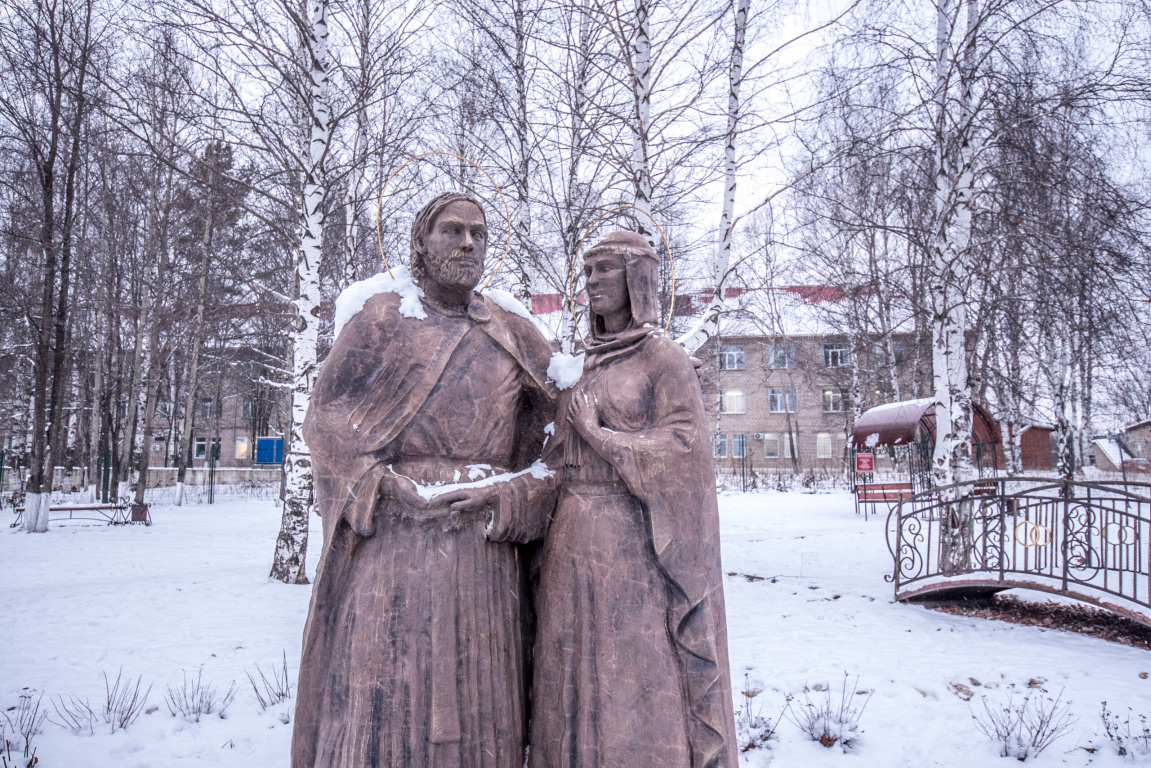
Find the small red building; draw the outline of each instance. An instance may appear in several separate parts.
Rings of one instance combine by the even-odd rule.
[[[1022,468],[1026,471],[1051,471],[1054,467],[1052,445],[1053,427],[1041,425],[1030,425],[1025,427],[1020,436]]]

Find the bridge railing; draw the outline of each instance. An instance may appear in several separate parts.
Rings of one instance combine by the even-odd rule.
[[[990,590],[1022,587],[1062,594],[1111,608],[1151,624],[1151,483],[1076,482],[1042,478],[1000,478],[990,482],[984,479],[931,490],[904,500],[888,515],[887,542],[893,558],[893,573],[886,578],[894,583],[896,599],[962,590]],[[1110,601],[1115,597],[1129,604],[1117,606]]]

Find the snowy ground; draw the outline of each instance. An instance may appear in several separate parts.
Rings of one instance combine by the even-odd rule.
[[[1102,733],[1100,702],[1106,699],[1113,710],[1151,713],[1151,680],[1138,677],[1151,668],[1148,652],[1075,635],[946,615],[892,602],[882,520],[855,518],[848,494],[761,493],[721,496],[724,571],[737,574],[726,579],[732,674],[736,689],[762,689],[751,705],[774,719],[788,694],[823,702],[820,686],[830,687],[837,705],[845,671],[853,690],[875,691],[862,714],[857,744],[848,751],[811,742],[793,722],[783,721],[769,746],[744,755],[749,766],[1009,766],[971,720],[983,694],[994,704],[1004,700],[1010,683],[1024,689],[1033,680],[1072,701],[1073,730],[1035,760],[1035,765],[1122,765]],[[35,740],[41,768],[221,765],[286,766],[290,735],[285,703],[261,713],[244,672],[269,671],[285,652],[294,679],[309,589],[269,583],[266,578],[279,516],[271,501],[253,501],[154,510],[152,528],[55,523],[47,536],[0,531],[0,709],[15,705],[19,689],[27,685],[45,693],[43,706],[60,693],[103,703],[103,672],[140,676],[153,685],[149,705],[160,708],[113,735],[102,722],[95,736],[78,736],[49,723]],[[214,715],[194,724],[169,716],[162,694],[203,664],[203,678],[223,689],[236,680],[237,696],[222,720]],[[966,685],[976,696],[969,705],[955,694],[954,684]],[[868,696],[851,695],[855,707]]]

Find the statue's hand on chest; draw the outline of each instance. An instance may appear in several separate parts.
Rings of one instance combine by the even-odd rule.
[[[650,385],[646,377],[612,376],[601,375],[586,383],[582,382],[572,391],[570,411],[575,428],[583,434],[592,427],[601,428],[616,432],[634,432],[647,428],[651,423],[650,413],[653,399]]]

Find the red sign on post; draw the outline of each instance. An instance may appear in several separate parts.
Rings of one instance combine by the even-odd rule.
[[[868,474],[874,472],[874,453],[855,453],[855,472],[858,474]]]

